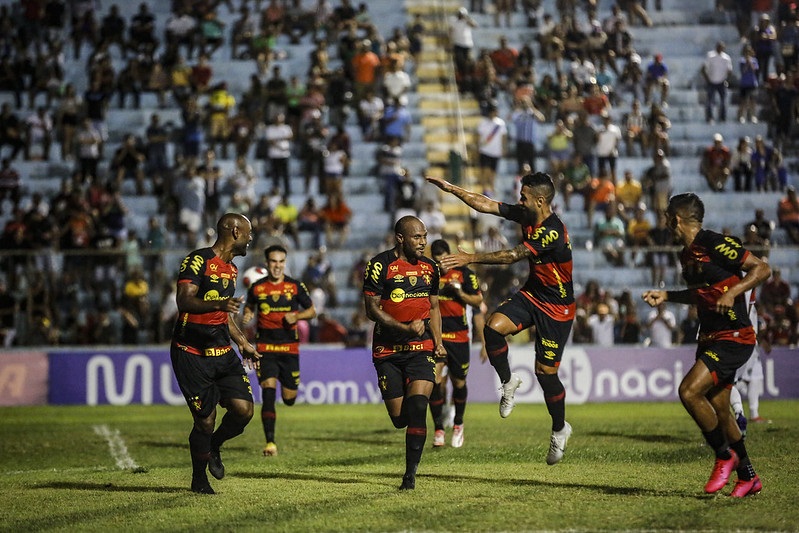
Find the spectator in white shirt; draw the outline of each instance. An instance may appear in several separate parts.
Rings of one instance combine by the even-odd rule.
[[[484,194],[493,195],[495,190],[495,178],[499,161],[505,153],[508,131],[505,121],[498,116],[498,110],[496,104],[489,104],[487,114],[477,126],[480,175],[480,181]]]
[[[713,119],[713,108],[715,104],[715,96],[718,94],[720,102],[718,120],[723,123],[726,119],[726,104],[728,80],[733,70],[732,62],[730,57],[725,51],[725,46],[723,42],[719,41],[716,45],[715,50],[708,53],[702,68],[702,74],[707,84],[707,96],[705,110],[705,118],[707,123],[712,123]]]
[[[613,316],[611,315],[609,306],[604,303],[599,303],[596,307],[595,313],[591,314],[588,319],[588,324],[592,332],[594,344],[605,347],[610,347],[614,345],[614,333],[615,321]]]
[[[618,148],[623,138],[621,130],[618,125],[612,123],[610,115],[606,110],[601,113],[602,119],[602,123],[597,129],[597,141],[595,150],[597,157],[599,173],[601,175],[605,173],[607,166],[609,168],[611,179],[614,185],[617,183],[616,166],[618,155]]]
[[[651,347],[668,348],[672,347],[673,335],[677,328],[676,316],[666,307],[665,303],[661,303],[656,308],[651,310],[648,316],[647,323],[650,333]]]

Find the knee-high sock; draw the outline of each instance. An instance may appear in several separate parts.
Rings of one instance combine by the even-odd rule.
[[[444,428],[443,411],[444,399],[441,393],[441,388],[437,383],[433,388],[429,402],[430,410],[436,430],[443,430]]]
[[[749,407],[750,419],[759,418],[759,399],[764,390],[764,383],[762,379],[756,379],[749,382],[748,387],[747,396]]]
[[[735,451],[739,458],[739,464],[737,468],[737,474],[739,479],[748,480],[752,479],[755,475],[755,471],[747,452],[745,445],[744,438],[743,438],[736,442],[729,445]]]
[[[419,462],[420,462],[426,439],[426,421],[428,398],[423,395],[415,395],[405,398],[404,402],[407,406],[408,422],[408,426],[406,430],[406,476],[415,476]]]
[[[262,409],[261,413],[262,423],[267,444],[268,442],[275,442],[276,410],[275,406],[276,390],[273,388],[262,388]]]
[[[467,386],[465,385],[461,388],[454,388],[452,394],[452,398],[455,410],[454,425],[459,425],[463,424],[463,419],[466,407],[466,402],[468,394]]]
[[[245,419],[229,410],[224,416],[222,421],[212,436],[211,447],[212,450],[218,450],[224,442],[243,433],[244,429],[249,421],[249,417]]]
[[[194,427],[189,436],[189,441],[192,464],[193,477],[205,477],[207,465],[210,458],[211,442],[212,434],[205,433]]]
[[[488,326],[484,327],[484,335],[487,353],[491,364],[495,369],[502,383],[506,383],[510,380],[511,374],[508,358],[508,346],[504,336]]]
[[[537,374],[536,377],[542,389],[547,408],[552,420],[552,431],[560,431],[565,426],[565,389],[557,374]]]
[[[720,426],[718,424],[714,429],[708,432],[702,432],[708,444],[714,451],[717,458],[726,460],[730,458],[730,447]]]
[[[730,403],[733,411],[736,415],[739,413],[743,413],[743,408],[741,394],[736,385],[730,388]]]

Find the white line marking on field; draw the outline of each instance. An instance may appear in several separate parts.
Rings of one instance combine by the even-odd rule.
[[[112,430],[106,425],[95,425],[93,428],[95,433],[105,439],[109,447],[112,458],[115,460],[117,468],[125,470],[132,470],[140,467],[129,454],[124,440],[120,435],[119,430]]]

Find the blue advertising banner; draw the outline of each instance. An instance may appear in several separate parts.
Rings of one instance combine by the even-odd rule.
[[[167,347],[137,350],[121,350],[113,349],[49,352],[49,403],[87,405],[169,404],[180,405],[184,402],[173,375]],[[679,383],[693,363],[694,353],[691,347],[664,349],[633,347],[602,348],[573,346],[566,348],[560,371],[569,403],[647,401],[678,401],[677,391]],[[365,349],[347,349],[332,347],[303,347],[301,354],[301,383],[297,401],[313,404],[332,403],[380,403],[381,399],[369,351]],[[789,349],[777,349],[762,358],[765,380],[764,398],[799,398],[799,352]],[[532,346],[510,345],[511,368],[522,376],[523,383],[515,396],[518,403],[544,402],[535,376]],[[470,402],[497,402],[499,382],[490,364],[481,364],[475,350],[468,378]],[[252,371],[250,377],[256,402],[260,402],[260,392],[255,375]]]

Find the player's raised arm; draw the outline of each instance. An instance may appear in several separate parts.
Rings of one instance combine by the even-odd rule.
[[[490,252],[468,253],[459,247],[459,253],[446,256],[441,260],[441,266],[450,269],[468,265],[473,263],[488,264],[511,264],[528,257],[532,255],[532,251],[524,244],[520,244],[513,248],[494,252]]]
[[[477,211],[488,214],[499,215],[499,209],[500,203],[483,195],[472,192],[434,176],[426,176],[425,179],[430,183],[438,187],[443,191],[452,194],[457,197],[466,204]]]

